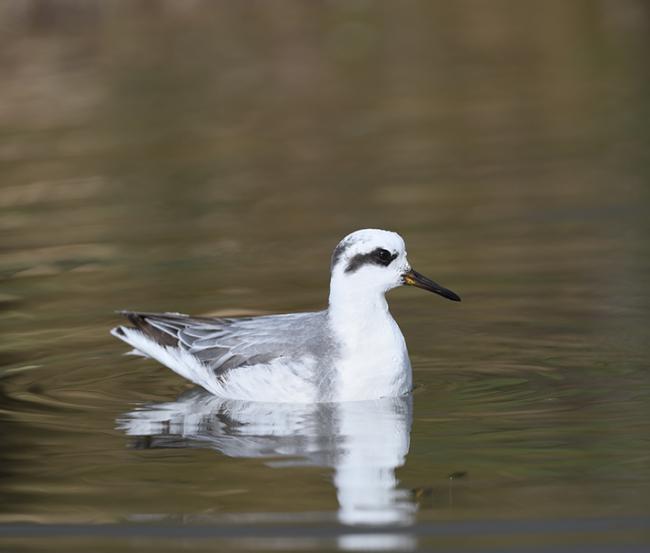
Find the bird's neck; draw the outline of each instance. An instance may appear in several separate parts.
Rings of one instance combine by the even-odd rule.
[[[335,285],[331,287],[328,315],[331,332],[340,349],[333,365],[336,370],[336,397],[341,401],[390,397],[405,394],[411,389],[411,370],[405,343],[401,331],[389,312],[384,290],[380,287],[369,286],[367,281],[361,282],[357,288],[355,282],[348,278],[339,286]]]
[[[346,281],[344,286],[333,277],[330,287],[329,304],[329,312],[331,319],[342,327],[357,326],[364,326],[390,316],[384,290],[369,288],[363,283],[358,283]]]

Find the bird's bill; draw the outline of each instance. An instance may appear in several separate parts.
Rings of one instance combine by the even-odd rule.
[[[412,269],[402,275],[402,280],[405,285],[417,287],[435,293],[453,301],[461,301],[461,298],[457,294],[450,290],[445,288],[421,274]]]

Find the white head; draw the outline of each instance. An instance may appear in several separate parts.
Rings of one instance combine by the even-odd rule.
[[[338,244],[333,253],[331,264],[330,304],[345,301],[364,301],[363,298],[381,298],[389,290],[404,285],[411,285],[434,292],[454,301],[461,301],[457,295],[416,272],[412,269],[408,260],[404,241],[398,233],[377,229],[362,229],[349,234]]]

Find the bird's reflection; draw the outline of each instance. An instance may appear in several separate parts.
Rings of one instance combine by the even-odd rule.
[[[338,519],[345,524],[407,524],[412,521],[416,508],[409,492],[398,488],[395,469],[403,465],[409,448],[412,409],[411,396],[370,401],[323,404],[276,404],[226,400],[199,390],[193,390],[179,397],[175,402],[152,404],[125,414],[118,422],[120,428],[137,439],[145,447],[211,447],[228,456],[247,458],[267,458],[269,466],[286,467],[301,465],[332,467],[339,505]]]

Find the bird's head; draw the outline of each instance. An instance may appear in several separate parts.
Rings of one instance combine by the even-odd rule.
[[[337,246],[332,254],[331,269],[332,278],[330,296],[344,290],[361,295],[377,293],[383,294],[392,289],[403,285],[414,286],[433,292],[453,301],[460,301],[460,296],[413,270],[408,260],[404,241],[398,233],[377,229],[362,229],[347,235]]]

